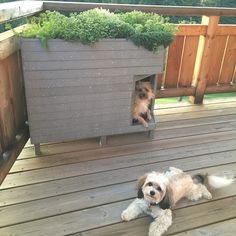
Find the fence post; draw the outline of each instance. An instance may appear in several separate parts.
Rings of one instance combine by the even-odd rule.
[[[203,16],[202,19],[202,23],[203,25],[207,25],[207,28],[206,35],[201,35],[199,41],[198,49],[194,70],[192,84],[192,86],[196,87],[195,95],[194,97],[190,97],[190,102],[192,102],[196,104],[201,104],[203,101],[205,91],[209,74],[209,69],[211,65],[211,51],[214,50],[212,42],[215,36],[215,34],[218,24],[219,20],[219,16]]]

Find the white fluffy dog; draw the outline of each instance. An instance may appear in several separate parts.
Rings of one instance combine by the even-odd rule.
[[[164,173],[152,172],[140,177],[138,181],[138,197],[129,205],[127,209],[122,212],[121,217],[123,221],[129,221],[139,216],[140,214],[145,213],[152,216],[154,220],[150,225],[149,230],[149,236],[160,236],[172,225],[172,213],[171,208],[181,199],[185,197],[190,200],[197,200],[201,198],[211,199],[212,197],[206,186],[214,188],[220,188],[229,185],[235,180],[222,177],[203,175],[199,174],[192,177],[181,170],[170,166],[169,171]]]

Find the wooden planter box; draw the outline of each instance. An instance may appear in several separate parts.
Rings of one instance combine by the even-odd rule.
[[[47,49],[42,48],[38,39],[22,39],[21,45],[28,114],[31,142],[35,144],[50,142],[65,141],[83,138],[94,137],[99,137],[116,134],[145,131],[154,129],[156,124],[155,119],[149,122],[149,128],[145,129],[141,124],[133,124],[132,119],[132,109],[134,96],[135,82],[149,76],[151,83],[156,91],[155,74],[162,71],[163,64],[164,48],[160,48],[159,52],[155,54],[140,47],[135,46],[133,43],[124,39],[113,39],[101,40],[93,46],[87,46],[77,42],[69,42],[61,40],[49,40]]]

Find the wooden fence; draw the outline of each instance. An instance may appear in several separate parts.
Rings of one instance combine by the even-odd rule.
[[[157,76],[158,86],[157,97],[190,96],[192,101],[196,103],[201,103],[205,93],[226,92],[236,91],[236,74],[235,70],[236,58],[236,25],[218,25],[219,16],[236,16],[236,9],[218,8],[179,7],[129,5],[80,3],[58,2],[49,1],[45,2],[39,1],[19,1],[17,2],[0,4],[0,23],[6,22],[10,20],[27,16],[32,15],[46,9],[72,11],[90,9],[96,7],[101,7],[109,9],[132,10],[150,11],[165,15],[208,15],[202,17],[202,25],[180,25],[174,41],[167,50],[165,68],[163,68],[163,73]],[[0,184],[3,180],[28,138],[27,126],[25,124],[27,117],[24,90],[19,43],[17,37],[11,31],[0,34]],[[20,31],[22,27],[19,27],[15,30]]]
[[[194,103],[202,103],[203,96],[208,93],[229,92],[236,92],[236,73],[235,69],[236,63],[236,25],[217,25],[219,17],[211,17],[203,17],[203,23],[209,23],[205,25],[180,25],[174,41],[167,50],[166,64],[163,74],[158,76],[158,88],[157,97],[194,96]]]
[[[7,173],[10,168],[14,162],[16,157],[22,149],[29,136],[27,131],[28,129],[25,123],[27,119],[24,92],[23,80],[21,64],[21,60],[19,48],[18,39],[14,36],[12,32],[6,32],[1,34],[0,35],[0,183]]]

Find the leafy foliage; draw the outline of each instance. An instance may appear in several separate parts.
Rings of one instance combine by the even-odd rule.
[[[144,33],[138,33],[134,34],[131,36],[131,40],[138,46],[142,46],[151,51],[155,51],[158,50],[158,46],[162,45],[165,47],[167,47],[173,40],[173,35],[169,32],[146,32]]]
[[[31,38],[39,38],[45,46],[47,39],[51,39],[58,38],[68,40],[78,40],[84,44],[92,44],[100,39],[109,38],[125,38],[133,40],[138,46],[143,46],[149,50],[156,50],[158,46],[162,45],[167,46],[171,43],[176,27],[168,22],[162,17],[156,14],[144,13],[137,11],[116,14],[102,9],[94,9],[86,11],[79,14],[75,13],[66,16],[54,11],[47,11],[38,17],[33,17],[30,21],[28,25],[21,34],[22,37]]]
[[[176,30],[176,27],[172,24],[168,23],[166,19],[156,14],[150,13],[143,13],[139,11],[135,11],[126,13],[120,15],[120,18],[131,25],[134,29],[135,33],[131,35],[131,39],[136,45],[140,46],[144,46],[146,49],[151,50],[157,50],[158,46],[162,45],[166,47],[171,43],[173,39],[173,35]]]

